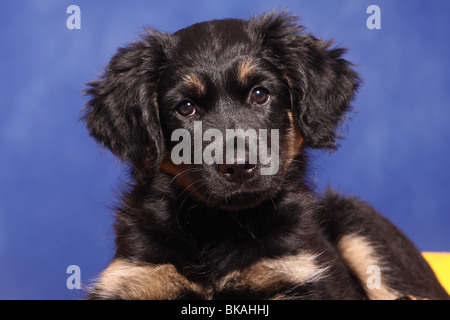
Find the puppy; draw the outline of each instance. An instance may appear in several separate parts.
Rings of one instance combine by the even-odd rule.
[[[339,196],[331,191],[322,196],[315,194],[307,177],[307,152],[308,148],[334,150],[338,147],[338,130],[345,118],[360,81],[351,64],[343,58],[344,51],[305,33],[297,18],[284,12],[267,14],[247,20],[227,19],[198,23],[172,34],[147,29],[140,40],[120,49],[107,66],[100,80],[89,83],[87,94],[91,97],[83,116],[91,135],[130,167],[132,183],[116,210],[116,254],[89,295],[90,299],[400,299],[406,297],[447,300],[448,296],[419,252],[406,236],[370,206],[355,198]]]

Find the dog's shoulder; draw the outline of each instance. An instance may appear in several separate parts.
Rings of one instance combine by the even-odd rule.
[[[370,299],[399,299],[406,296],[412,296],[418,298],[447,299],[448,296],[437,281],[431,268],[426,262],[418,249],[406,235],[385,217],[371,206],[355,197],[344,197],[328,189],[322,200],[321,221],[323,229],[329,240],[337,249],[341,257],[357,278]]]
[[[344,196],[328,188],[323,196],[320,200],[322,209],[320,215],[322,221],[326,227],[328,234],[333,241],[338,241],[341,236],[345,234],[354,233],[366,234],[370,233],[373,228],[384,224],[389,223],[380,213],[367,203],[354,196]]]

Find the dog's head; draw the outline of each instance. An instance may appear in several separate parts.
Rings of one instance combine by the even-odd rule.
[[[160,170],[173,176],[173,182],[193,196],[209,205],[233,210],[253,206],[275,195],[286,171],[303,146],[333,150],[337,148],[338,130],[358,86],[358,76],[347,61],[342,58],[344,51],[305,33],[295,17],[283,14],[269,14],[246,21],[233,19],[217,20],[196,24],[172,34],[166,34],[153,30],[147,30],[140,40],[120,49],[107,66],[101,79],[90,83],[88,91],[92,98],[87,105],[84,117],[91,135],[121,159],[132,164],[137,172],[148,175]]]

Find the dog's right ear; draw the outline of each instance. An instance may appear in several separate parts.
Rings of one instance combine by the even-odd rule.
[[[85,107],[85,112],[82,118],[86,123],[91,136],[124,162],[131,162],[134,166],[141,165],[150,166],[154,169],[158,168],[164,145],[160,124],[156,93],[159,74],[165,60],[164,47],[169,35],[153,30],[148,31],[141,37],[141,41],[135,42],[126,47],[119,49],[105,69],[100,79],[89,83],[86,92],[91,98]]]

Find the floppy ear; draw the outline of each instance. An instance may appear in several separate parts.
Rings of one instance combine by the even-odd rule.
[[[298,18],[282,13],[277,15],[273,13],[255,19],[249,23],[257,26],[256,29],[263,44],[268,50],[276,64],[283,72],[291,92],[291,108],[305,142],[312,148],[321,148],[331,150],[337,149],[338,145],[336,141],[340,137],[337,132],[345,117],[346,113],[350,108],[350,103],[355,94],[360,82],[358,74],[351,68],[351,64],[342,57],[346,50],[339,48],[330,49],[331,42],[324,42],[308,34],[301,33],[304,29],[298,22]]]
[[[120,48],[106,67],[100,80],[89,82],[86,92],[92,99],[87,103],[83,117],[89,131],[92,136],[121,160],[126,162],[130,162],[134,165],[149,165],[156,169],[159,165],[160,159],[163,149],[163,142],[159,119],[159,115],[156,96],[156,91],[160,68],[164,62],[163,38],[167,36],[156,31],[147,31],[148,33],[142,37],[141,41],[135,42],[124,48]]]

